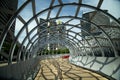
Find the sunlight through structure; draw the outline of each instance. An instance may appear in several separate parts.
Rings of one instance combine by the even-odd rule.
[[[104,67],[106,67],[107,62],[104,61],[108,61],[108,65],[109,65],[109,61],[112,57],[111,65],[115,61],[119,60],[120,52],[120,20],[115,18],[114,16],[109,13],[109,10],[105,9],[101,9],[101,7],[104,2],[104,0],[99,0],[93,1],[94,3],[84,0],[52,0],[29,0],[23,1],[23,2],[19,0],[19,4],[18,8],[11,18],[10,19],[5,26],[4,30],[1,34],[0,39],[0,54],[3,58],[3,63],[4,61],[10,65],[19,63],[22,61],[28,61],[32,59],[36,59],[39,56],[53,55],[62,54],[67,54],[71,55],[69,61],[74,64],[80,66],[101,72],[109,76],[117,79],[116,74],[120,72],[119,68],[120,64],[111,69],[111,74],[104,72]],[[16,26],[14,39],[13,40],[10,44],[9,49],[8,48],[6,53],[5,51],[5,40],[7,39],[7,35],[9,35],[9,30],[11,29],[12,25],[16,20]],[[94,68],[93,64],[101,66],[99,69]],[[99,60],[105,58],[103,62],[99,62]],[[96,61],[96,64],[95,63],[94,61]],[[89,61],[90,58],[90,63]],[[87,63],[88,60],[88,65]],[[117,63],[116,61],[115,64]]]

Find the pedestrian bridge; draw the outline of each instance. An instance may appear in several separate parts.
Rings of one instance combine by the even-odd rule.
[[[88,3],[84,0],[74,0],[76,1],[68,0],[39,0],[41,1],[35,0],[25,0],[27,1],[20,2],[17,10],[6,24],[3,31],[0,36],[0,76],[1,80],[120,80],[120,42],[120,19],[115,18],[112,14],[109,13],[109,10],[102,9],[101,7],[105,0],[98,0],[94,3],[88,1]],[[12,40],[9,44],[5,41],[7,40],[9,41],[8,35],[12,35]],[[12,34],[11,29],[15,25],[16,29],[15,31],[15,35]],[[5,19],[5,14],[1,16]],[[68,57],[64,59],[65,56],[69,56]],[[0,20],[3,21],[5,20]]]

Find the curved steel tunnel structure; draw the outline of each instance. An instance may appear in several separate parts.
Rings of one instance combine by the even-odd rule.
[[[35,67],[36,67],[40,59],[45,59],[42,57],[47,55],[44,50],[48,44],[56,44],[58,43],[64,46],[69,49],[70,53],[69,54],[70,56],[69,61],[73,64],[96,71],[103,73],[106,75],[115,79],[120,79],[118,75],[120,74],[120,64],[118,61],[120,60],[119,55],[120,57],[120,24],[119,20],[104,10],[100,9],[101,3],[102,5],[103,0],[98,0],[98,2],[97,6],[89,5],[91,4],[86,4],[82,3],[82,0],[78,0],[75,2],[65,2],[62,0],[50,0],[49,3],[48,7],[46,7],[38,11],[36,11],[36,0],[27,0],[21,5],[7,23],[3,32],[1,35],[0,40],[0,52],[2,56],[2,54],[4,50],[3,49],[6,37],[8,35],[12,25],[14,21],[18,21],[22,23],[21,28],[17,33],[15,37],[9,50],[9,53],[6,53],[7,57],[7,62],[10,67],[15,64],[18,68],[17,63],[19,66],[22,65],[28,64],[33,65],[34,63]],[[31,15],[27,21],[26,17],[21,14],[22,12],[26,10],[26,7],[31,7],[31,9],[32,17]],[[52,25],[52,27],[46,26],[45,28],[40,31],[37,30],[41,27],[42,27],[52,21],[60,21],[63,23],[61,24]],[[72,9],[75,9],[73,13],[74,14],[66,14],[63,10],[65,9],[67,13],[67,11],[66,7],[68,7]],[[17,51],[15,50],[17,47],[19,39],[20,39],[23,34],[24,34],[23,40],[21,41]],[[81,9],[85,9],[89,11],[83,14]],[[3,71],[7,68],[1,67],[0,71]],[[43,19],[43,23],[39,22],[39,19]],[[7,77],[10,77],[13,76],[8,73],[4,73],[10,76]],[[90,26],[91,29],[87,29],[86,25],[87,26]],[[106,68],[111,69],[111,70],[107,72]],[[29,67],[29,69],[33,69],[33,71],[36,69]],[[110,68],[110,66],[115,65],[113,68]],[[35,25],[30,26],[33,22]],[[27,73],[28,69],[27,71],[22,70],[22,71]],[[110,24],[109,20],[110,21],[114,22]],[[32,26],[31,30],[28,29]],[[48,29],[53,31],[49,32]],[[26,69],[28,65],[26,65],[25,67]],[[63,29],[61,29],[61,25]],[[20,77],[22,76],[18,76],[16,77]],[[41,7],[40,4],[39,7]],[[90,17],[87,16],[90,15]],[[15,75],[14,72],[13,75]],[[4,76],[3,73],[2,76]],[[53,13],[54,10],[54,15]],[[39,56],[40,58],[37,57]]]

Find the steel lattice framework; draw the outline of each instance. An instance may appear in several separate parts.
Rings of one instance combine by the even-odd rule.
[[[21,35],[25,30],[26,34],[26,35],[21,43],[21,44],[17,53],[17,61],[20,61],[22,55],[24,58],[24,60],[26,60],[30,58],[33,58],[33,56],[37,56],[39,54],[37,53],[40,49],[42,55],[43,50],[39,48],[43,48],[49,43],[58,43],[62,44],[67,47],[70,51],[70,54],[74,56],[80,55],[81,56],[95,56],[95,54],[98,53],[102,55],[100,56],[111,55],[111,53],[115,56],[113,57],[118,57],[120,54],[117,52],[120,51],[120,34],[120,33],[118,33],[116,33],[111,36],[110,32],[106,30],[110,30],[108,29],[114,29],[120,31],[120,22],[114,17],[110,14],[100,9],[101,3],[102,5],[103,0],[99,0],[97,6],[94,6],[82,3],[82,0],[78,0],[78,2],[66,3],[65,4],[62,0],[58,0],[58,4],[54,4],[55,2],[55,0],[50,0],[49,7],[46,8],[37,12],[36,11],[36,0],[27,0],[17,11],[13,16],[8,22],[0,38],[0,51],[2,51],[3,44],[10,28],[11,28],[12,23],[17,19],[23,24],[22,28],[19,31],[14,40],[10,49],[8,60],[8,63],[12,63],[12,61],[17,43],[17,42]],[[43,33],[47,32],[47,28],[46,28],[42,31],[39,34],[38,32],[34,34],[32,33],[36,30],[41,26],[44,24],[46,24],[50,21],[54,20],[64,20],[66,19],[63,24],[59,25],[56,25],[56,27],[60,26],[64,26],[66,28],[65,33],[60,33],[57,35],[50,36],[50,37],[48,40],[44,41],[47,35]],[[101,14],[106,16],[115,22],[116,26],[110,25],[106,25],[102,24],[100,25],[93,21],[92,20],[95,16],[97,13],[97,12]],[[98,30],[102,32],[102,35],[100,36],[96,36],[86,30],[87,29],[82,28],[82,26],[81,22],[85,22],[83,23],[94,25],[94,27]],[[32,7],[32,11],[33,15],[30,19],[26,21],[25,18],[20,15],[20,14],[30,3]],[[80,12],[82,11],[81,8],[84,8],[89,9],[92,11],[97,11],[92,15],[91,19],[88,19],[81,16],[79,16]],[[76,9],[73,15],[60,14],[66,6],[72,8],[72,7],[76,7]],[[41,24],[39,22],[39,17],[40,19],[43,14],[47,14],[44,19],[46,21]],[[29,31],[28,29],[31,23],[33,22],[35,21],[37,25],[32,29]],[[82,37],[82,35],[81,30],[89,36],[91,38]],[[54,11],[55,9],[59,9],[55,12],[57,14],[53,17],[51,17],[53,9]],[[61,35],[65,36],[64,39],[57,39],[61,37],[58,36]],[[77,21],[77,24],[72,23],[72,21]],[[111,51],[109,52],[105,52],[106,50]],[[24,46],[26,42],[28,43],[26,44],[28,45]],[[113,35],[117,37],[115,37],[113,39]],[[55,34],[51,32],[49,32],[52,34]],[[116,36],[116,34],[118,34],[119,36]],[[40,35],[41,35],[41,37],[37,37]],[[77,31],[73,30],[76,29],[77,29]],[[103,28],[108,28],[106,29]],[[33,35],[32,37],[30,36]]]

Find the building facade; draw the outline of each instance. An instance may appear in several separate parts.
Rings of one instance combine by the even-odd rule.
[[[81,30],[81,34],[83,39],[84,38],[88,40],[88,41],[91,45],[96,56],[115,56],[113,52],[114,52],[113,49],[114,48],[112,48],[107,36],[104,33],[105,31],[113,42],[113,45],[116,45],[115,47],[118,48],[116,47],[120,48],[118,46],[119,41],[118,41],[120,37],[120,34],[118,34],[120,31],[117,26],[118,26],[117,23],[113,22],[115,21],[110,21],[110,18],[102,13],[101,12],[93,11],[91,12],[90,12],[83,14],[83,19],[85,19],[93,23],[94,24],[89,24],[89,22],[85,21],[81,21],[81,27],[83,30]],[[93,36],[98,40],[99,44],[99,45],[98,44],[92,36]],[[98,47],[100,45],[103,52],[102,54],[101,51],[99,47]],[[92,53],[89,51],[90,47],[88,47],[88,53]],[[83,44],[87,46],[88,46],[86,42]],[[119,54],[120,50],[120,49],[118,49],[117,50]],[[102,29],[100,29],[95,26],[98,26]],[[85,32],[84,30],[85,30],[87,31]],[[102,31],[103,29],[104,31],[104,32]],[[83,41],[84,43],[84,40],[82,39]],[[94,25],[95,24],[97,25]],[[86,33],[87,32],[89,33]],[[116,44],[117,42],[117,45]]]
[[[83,19],[85,19],[98,25],[99,26],[110,25],[110,19],[108,17],[101,13],[96,11],[91,11],[93,12],[90,12],[83,14]],[[90,33],[93,35],[94,36],[98,36],[102,33],[99,29],[95,27],[96,26],[90,23],[85,21],[81,21],[81,25],[82,29],[83,29],[84,29],[85,30],[83,30],[81,30],[82,37],[85,37],[83,38],[88,37],[89,37],[89,34]],[[89,33],[84,32],[86,31],[83,31],[86,30],[88,32],[90,32]],[[103,10],[106,12],[107,12],[107,10]]]
[[[65,37],[65,28],[63,24],[64,24],[64,23],[60,21],[56,22],[57,21],[52,20],[46,23],[44,19],[40,19],[40,24],[41,24],[38,29],[38,33],[42,33],[40,34],[39,35],[40,40],[43,36],[44,38],[38,42],[41,44],[44,43],[47,41],[48,41],[48,44],[46,44],[47,48],[47,50],[55,50],[59,49],[60,45],[61,46],[59,42],[59,40],[66,38]]]
[[[6,24],[14,14],[16,12],[18,4],[18,0],[0,0],[0,37],[5,28]],[[15,25],[15,21],[14,21],[11,28],[10,29],[6,37],[5,41],[3,45],[2,51],[3,49],[3,51],[0,55],[0,60],[5,59],[7,59],[9,53],[9,49],[13,40],[14,40]]]

